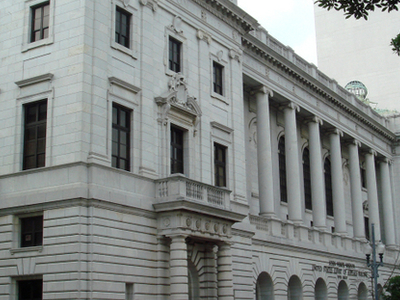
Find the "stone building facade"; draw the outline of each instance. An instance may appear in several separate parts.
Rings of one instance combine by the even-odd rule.
[[[370,271],[366,264],[364,252],[374,223],[376,239],[386,244],[385,265],[380,270],[379,284],[383,285],[388,277],[398,273],[399,217],[398,201],[395,196],[399,193],[398,118],[385,119],[271,36],[233,2],[225,0],[26,0],[3,1],[0,31],[0,117],[0,299],[125,299],[129,300],[166,299],[176,300],[197,299],[370,299]]]

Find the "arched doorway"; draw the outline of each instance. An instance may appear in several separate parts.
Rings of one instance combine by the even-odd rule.
[[[327,287],[325,281],[321,278],[320,278],[316,281],[315,288],[315,300],[323,300],[327,299]]]
[[[360,283],[360,284],[358,288],[358,298],[356,299],[361,300],[367,300],[368,296],[368,291],[366,285],[364,283]]]
[[[288,300],[301,300],[302,298],[302,285],[300,279],[295,275],[294,275],[290,278],[288,286]]]
[[[256,300],[273,300],[274,298],[273,282],[272,279],[268,273],[264,272],[262,272],[258,277],[256,284]]]
[[[338,300],[347,300],[349,295],[348,287],[345,281],[341,280],[338,286]]]

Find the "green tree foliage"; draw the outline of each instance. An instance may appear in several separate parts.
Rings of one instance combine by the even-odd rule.
[[[357,19],[363,18],[367,20],[370,11],[375,11],[375,9],[390,12],[394,10],[398,12],[398,7],[400,0],[316,0],[315,3],[320,7],[324,8],[328,10],[333,9],[340,11],[342,10],[347,18],[354,17]],[[392,46],[392,50],[398,55],[400,56],[400,32],[396,37],[392,39],[390,45]]]
[[[388,300],[399,300],[400,298],[400,276],[394,276],[396,277],[392,277],[385,286],[384,289],[383,299]]]

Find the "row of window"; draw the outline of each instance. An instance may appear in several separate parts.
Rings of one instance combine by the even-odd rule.
[[[49,37],[50,15],[50,1],[47,1],[31,7],[31,23],[30,42],[34,42],[45,39]],[[128,49],[132,48],[130,35],[132,18],[131,13],[117,6],[116,5],[115,16],[115,43],[119,44]],[[169,65],[168,66],[170,70],[177,73],[182,71],[182,42],[172,37],[169,37],[168,46]],[[224,72],[223,73],[224,67],[220,64],[216,62],[213,62],[213,92],[222,96],[224,92],[223,80]]]
[[[34,103],[30,103],[24,106],[25,111],[24,126],[24,136],[23,167],[24,170],[41,167],[45,166],[46,135],[47,115],[47,100],[43,100]],[[131,131],[131,110],[114,103],[112,109],[112,167],[130,171],[130,157],[131,147],[130,143]],[[171,173],[184,173],[184,130],[175,126],[171,126],[170,141],[170,162]],[[214,168],[215,172],[214,181],[216,186],[226,187],[226,147],[214,142]]]

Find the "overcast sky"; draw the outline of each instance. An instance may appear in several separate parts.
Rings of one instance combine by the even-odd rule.
[[[285,45],[290,46],[299,55],[308,61],[317,65],[316,45],[315,38],[314,9],[313,6],[314,0],[238,0],[238,5],[258,21],[268,32],[271,35]]]

